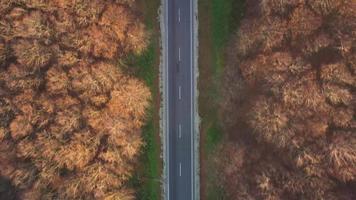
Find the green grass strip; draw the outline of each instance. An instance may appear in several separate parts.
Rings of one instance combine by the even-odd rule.
[[[156,138],[159,133],[159,119],[156,106],[155,101],[159,94],[159,89],[156,81],[159,72],[158,68],[159,54],[157,53],[159,49],[159,33],[156,27],[160,24],[157,19],[157,12],[160,4],[160,0],[151,0],[148,2],[145,0],[138,0],[138,3],[141,4],[144,20],[147,29],[150,34],[150,43],[144,52],[140,55],[131,55],[123,62],[124,70],[127,70],[136,77],[144,81],[145,83],[150,89],[152,96],[151,106],[147,111],[147,120],[142,130],[142,135],[145,145],[142,150],[139,160],[139,165],[137,170],[129,182],[129,186],[135,189],[136,193],[136,199],[145,200],[157,200],[161,199],[161,172],[160,166],[162,162],[160,155],[160,143]]]
[[[219,104],[221,97],[222,77],[225,64],[225,54],[226,48],[231,40],[232,35],[236,33],[238,27],[243,16],[243,12],[245,8],[245,0],[199,0],[202,1],[210,1],[211,16],[212,46],[213,61],[212,70],[212,80],[211,85],[209,90],[203,92],[208,92],[209,96],[213,101],[207,116],[202,116],[204,122],[206,122],[207,126],[206,138],[204,146],[205,148],[206,158],[210,158],[214,156],[214,152],[219,143],[223,140],[224,134],[221,128],[221,123],[218,116]],[[206,196],[208,200],[214,200],[218,199],[222,200],[226,199],[224,188],[221,187],[216,179],[218,178],[212,170],[218,170],[213,166],[207,163],[208,171],[206,179],[208,181],[207,196]]]

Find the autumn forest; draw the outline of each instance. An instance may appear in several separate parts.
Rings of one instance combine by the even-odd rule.
[[[137,158],[143,143],[141,136],[141,128],[145,119],[145,111],[149,104],[151,94],[146,85],[141,81],[124,73],[116,62],[129,54],[139,54],[147,47],[148,37],[144,25],[137,16],[135,1],[127,0],[104,1],[100,0],[53,0],[49,1],[37,0],[1,0],[0,7],[0,159],[0,199],[134,199],[133,190],[125,185],[137,165]]]
[[[157,7],[141,6],[150,4],[151,0],[0,0],[0,199],[9,200],[81,200],[101,199],[108,200],[162,200],[162,153],[160,137],[160,97],[159,79],[160,55],[159,5],[162,1],[152,0]],[[200,186],[201,200],[356,200],[356,4],[354,0],[199,0],[199,78],[200,154]]]
[[[267,200],[298,199],[308,199],[349,200],[355,198],[356,180],[356,120],[355,116],[356,60],[356,3],[351,0],[322,0],[318,1],[304,0],[254,0],[246,2],[246,10],[238,31],[233,35],[223,82],[223,99],[221,103],[223,127],[228,134],[226,141],[219,154],[224,159],[218,160],[221,171],[221,182],[227,191],[229,199],[263,199]]]

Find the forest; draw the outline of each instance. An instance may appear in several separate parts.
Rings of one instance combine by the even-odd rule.
[[[228,199],[243,200],[285,200],[322,200],[350,200],[356,198],[356,75],[356,2],[352,0],[250,0],[246,2],[246,10],[238,30],[233,35],[227,50],[227,61],[223,76],[222,99],[220,105],[221,110],[219,116],[222,121],[224,131],[227,135],[215,156],[219,183],[223,186]]]
[[[126,73],[120,66],[120,61],[132,54],[140,54],[147,47],[149,35],[140,19],[135,0],[0,0],[0,7],[0,199],[27,199],[31,200],[46,199],[107,199],[134,199],[134,189],[127,184],[135,169],[141,149],[144,145],[141,130],[146,118],[146,110],[150,103],[151,92],[144,82]]]

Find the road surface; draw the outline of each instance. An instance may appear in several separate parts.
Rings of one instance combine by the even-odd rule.
[[[166,5],[165,10],[166,14],[165,29],[166,39],[168,52],[166,53],[167,65],[168,69],[165,74],[168,87],[166,92],[167,104],[167,110],[168,124],[166,133],[167,151],[166,157],[167,169],[167,181],[165,198],[169,200],[193,200],[195,196],[195,187],[194,139],[194,77],[193,60],[194,56],[193,47],[193,0],[165,0]]]

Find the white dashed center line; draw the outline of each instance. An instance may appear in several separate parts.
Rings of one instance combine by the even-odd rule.
[[[179,100],[183,99],[182,98],[181,90],[181,86],[179,86],[178,91]]]
[[[179,138],[181,138],[182,137],[181,132],[181,124],[179,124],[178,130],[179,134]]]
[[[181,49],[179,47],[178,51],[179,63],[181,60]]]
[[[179,163],[179,176],[183,175],[182,174],[182,170],[181,163]]]
[[[181,18],[180,15],[181,17],[180,13],[181,15],[180,11],[180,7],[178,10],[178,22],[182,21],[181,20]]]

